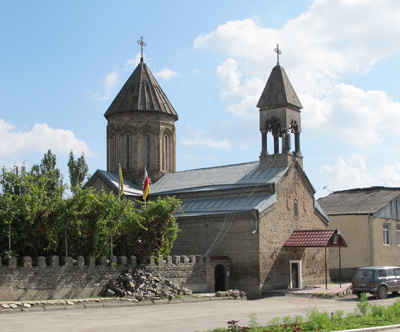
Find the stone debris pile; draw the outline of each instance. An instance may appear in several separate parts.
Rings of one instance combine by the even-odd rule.
[[[169,280],[164,278],[158,274],[156,275],[139,269],[132,272],[125,272],[115,279],[110,279],[107,284],[103,296],[108,297],[128,297],[140,301],[148,299],[154,300],[161,299],[166,299],[171,300],[177,296],[191,296],[193,292],[189,289],[184,287],[183,288],[178,286]]]
[[[216,292],[215,296],[218,297],[232,297],[235,299],[239,299],[246,300],[247,298],[246,293],[242,291],[235,289],[231,289],[227,291],[220,291]]]

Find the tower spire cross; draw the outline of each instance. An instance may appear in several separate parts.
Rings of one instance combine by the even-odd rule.
[[[277,54],[277,65],[281,64],[279,62],[279,55],[283,53],[282,52],[279,48],[279,44],[277,44],[277,46],[274,50]]]
[[[148,45],[144,42],[143,37],[142,35],[139,40],[136,42],[141,45],[141,61],[143,61],[143,47],[147,46]]]

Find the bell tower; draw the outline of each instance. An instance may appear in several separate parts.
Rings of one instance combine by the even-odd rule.
[[[146,44],[142,36],[138,42],[141,46],[141,58],[140,62],[111,104],[104,115],[107,120],[107,172],[118,172],[120,164],[123,176],[141,187],[146,167],[150,179],[155,182],[167,173],[176,171],[176,136],[175,123],[178,119],[178,115],[160,86],[143,60],[143,48]]]
[[[260,110],[260,121],[261,143],[260,168],[266,168],[289,167],[296,159],[302,168],[302,158],[300,147],[301,120],[300,113],[302,106],[294,90],[284,69],[279,65],[279,55],[282,53],[278,44],[274,51],[277,53],[277,65],[273,68],[257,105]],[[270,152],[267,142],[270,133],[272,137],[272,147]],[[294,150],[292,150],[292,136],[294,136]]]

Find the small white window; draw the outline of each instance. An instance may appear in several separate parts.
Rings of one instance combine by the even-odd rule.
[[[383,244],[386,245],[390,245],[390,225],[388,224],[384,224],[383,227]]]

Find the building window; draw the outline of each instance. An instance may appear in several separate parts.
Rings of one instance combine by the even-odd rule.
[[[129,169],[130,167],[130,135],[128,134],[126,134],[126,169]]]
[[[383,227],[383,244],[386,245],[390,245],[390,225],[388,224],[384,224]]]
[[[149,169],[150,169],[150,135],[148,132],[146,135],[146,168]]]
[[[294,201],[294,215],[297,219],[298,215],[298,202],[296,198]]]
[[[117,165],[116,156],[116,138],[114,134],[111,139],[111,171],[115,171],[116,169],[116,163]]]
[[[400,246],[400,225],[398,225],[397,224],[396,229],[397,245]]]
[[[164,165],[164,169],[167,173],[168,169],[168,137],[166,134],[164,137],[164,163],[165,167]]]

